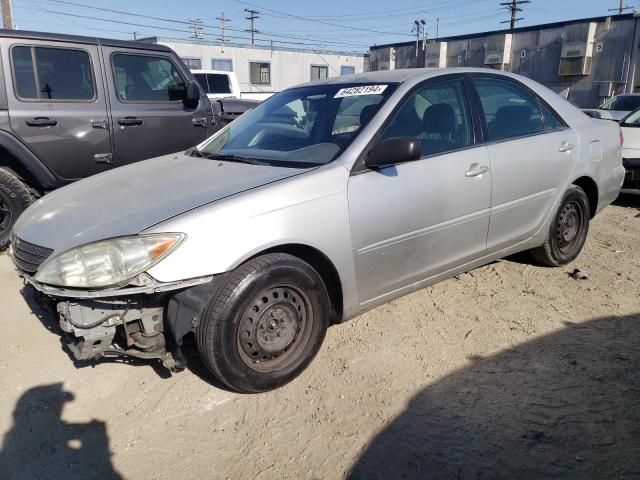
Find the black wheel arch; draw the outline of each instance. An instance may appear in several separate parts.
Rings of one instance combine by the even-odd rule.
[[[51,170],[21,142],[13,135],[5,131],[0,130],[0,168],[4,168],[12,173],[20,179],[30,187],[37,190],[40,193],[57,188],[62,185],[60,181]]]
[[[595,181],[591,177],[587,176],[583,176],[576,179],[572,184],[577,186],[581,188],[585,193],[589,202],[590,218],[593,218],[595,215],[597,210],[599,194],[597,185]]]

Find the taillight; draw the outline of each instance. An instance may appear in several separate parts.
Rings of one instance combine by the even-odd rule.
[[[620,130],[619,138],[620,140],[620,145],[623,146],[624,142],[624,135],[622,130]]]

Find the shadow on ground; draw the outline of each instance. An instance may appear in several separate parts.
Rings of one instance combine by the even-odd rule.
[[[410,401],[405,411],[373,440],[352,469],[351,479],[419,478],[424,479],[455,478],[579,478],[606,479],[640,478],[640,314],[626,317],[606,317],[583,324],[567,323],[565,329],[487,358],[473,358],[471,365],[424,389]]]
[[[33,388],[24,393],[17,403],[13,414],[14,422],[10,431],[5,435],[0,452],[0,471],[2,479],[15,480],[99,479],[110,480],[123,478],[113,469],[105,423],[96,420],[86,423],[66,423],[61,417],[64,404],[75,399],[72,394],[63,390],[62,384],[58,383]]]
[[[627,208],[631,208],[640,209],[640,191],[626,190],[620,194],[618,198],[615,200],[614,205]]]

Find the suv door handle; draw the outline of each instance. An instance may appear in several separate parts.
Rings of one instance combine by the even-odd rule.
[[[206,128],[207,126],[207,118],[205,117],[201,117],[199,118],[193,118],[192,121],[193,126],[202,127]]]
[[[132,117],[124,117],[126,118],[121,118],[117,120],[118,124],[122,126],[132,126],[141,125],[143,124],[143,120],[138,118]]]
[[[33,127],[45,127],[56,126],[58,122],[47,117],[36,117],[36,118],[28,120],[26,120],[26,125]]]
[[[465,176],[469,178],[479,176],[489,171],[489,167],[487,166],[480,166],[476,163],[470,165],[470,169],[465,172]]]
[[[575,147],[576,146],[565,141],[561,143],[561,144],[558,148],[558,152],[565,153],[563,152],[568,152],[572,151]]]

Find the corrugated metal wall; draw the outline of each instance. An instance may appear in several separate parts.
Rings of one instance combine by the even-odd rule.
[[[567,25],[541,26],[537,29],[515,30],[513,34],[511,52],[507,70],[533,79],[549,87],[584,108],[597,106],[606,98],[609,91],[613,94],[635,91],[634,78],[636,55],[633,49],[635,30],[637,19],[630,16],[604,18],[597,22],[591,69],[589,75],[571,76],[559,76],[559,69],[563,40],[570,41],[584,37],[584,32],[592,20]],[[485,53],[495,42],[496,32],[485,35],[475,35],[458,39],[454,37],[442,40],[447,41],[447,67],[484,67]],[[415,54],[416,44],[412,43],[381,47],[371,47],[371,70],[380,70],[392,68],[414,68],[423,66],[423,58]],[[391,67],[390,59],[395,55],[395,64]]]

